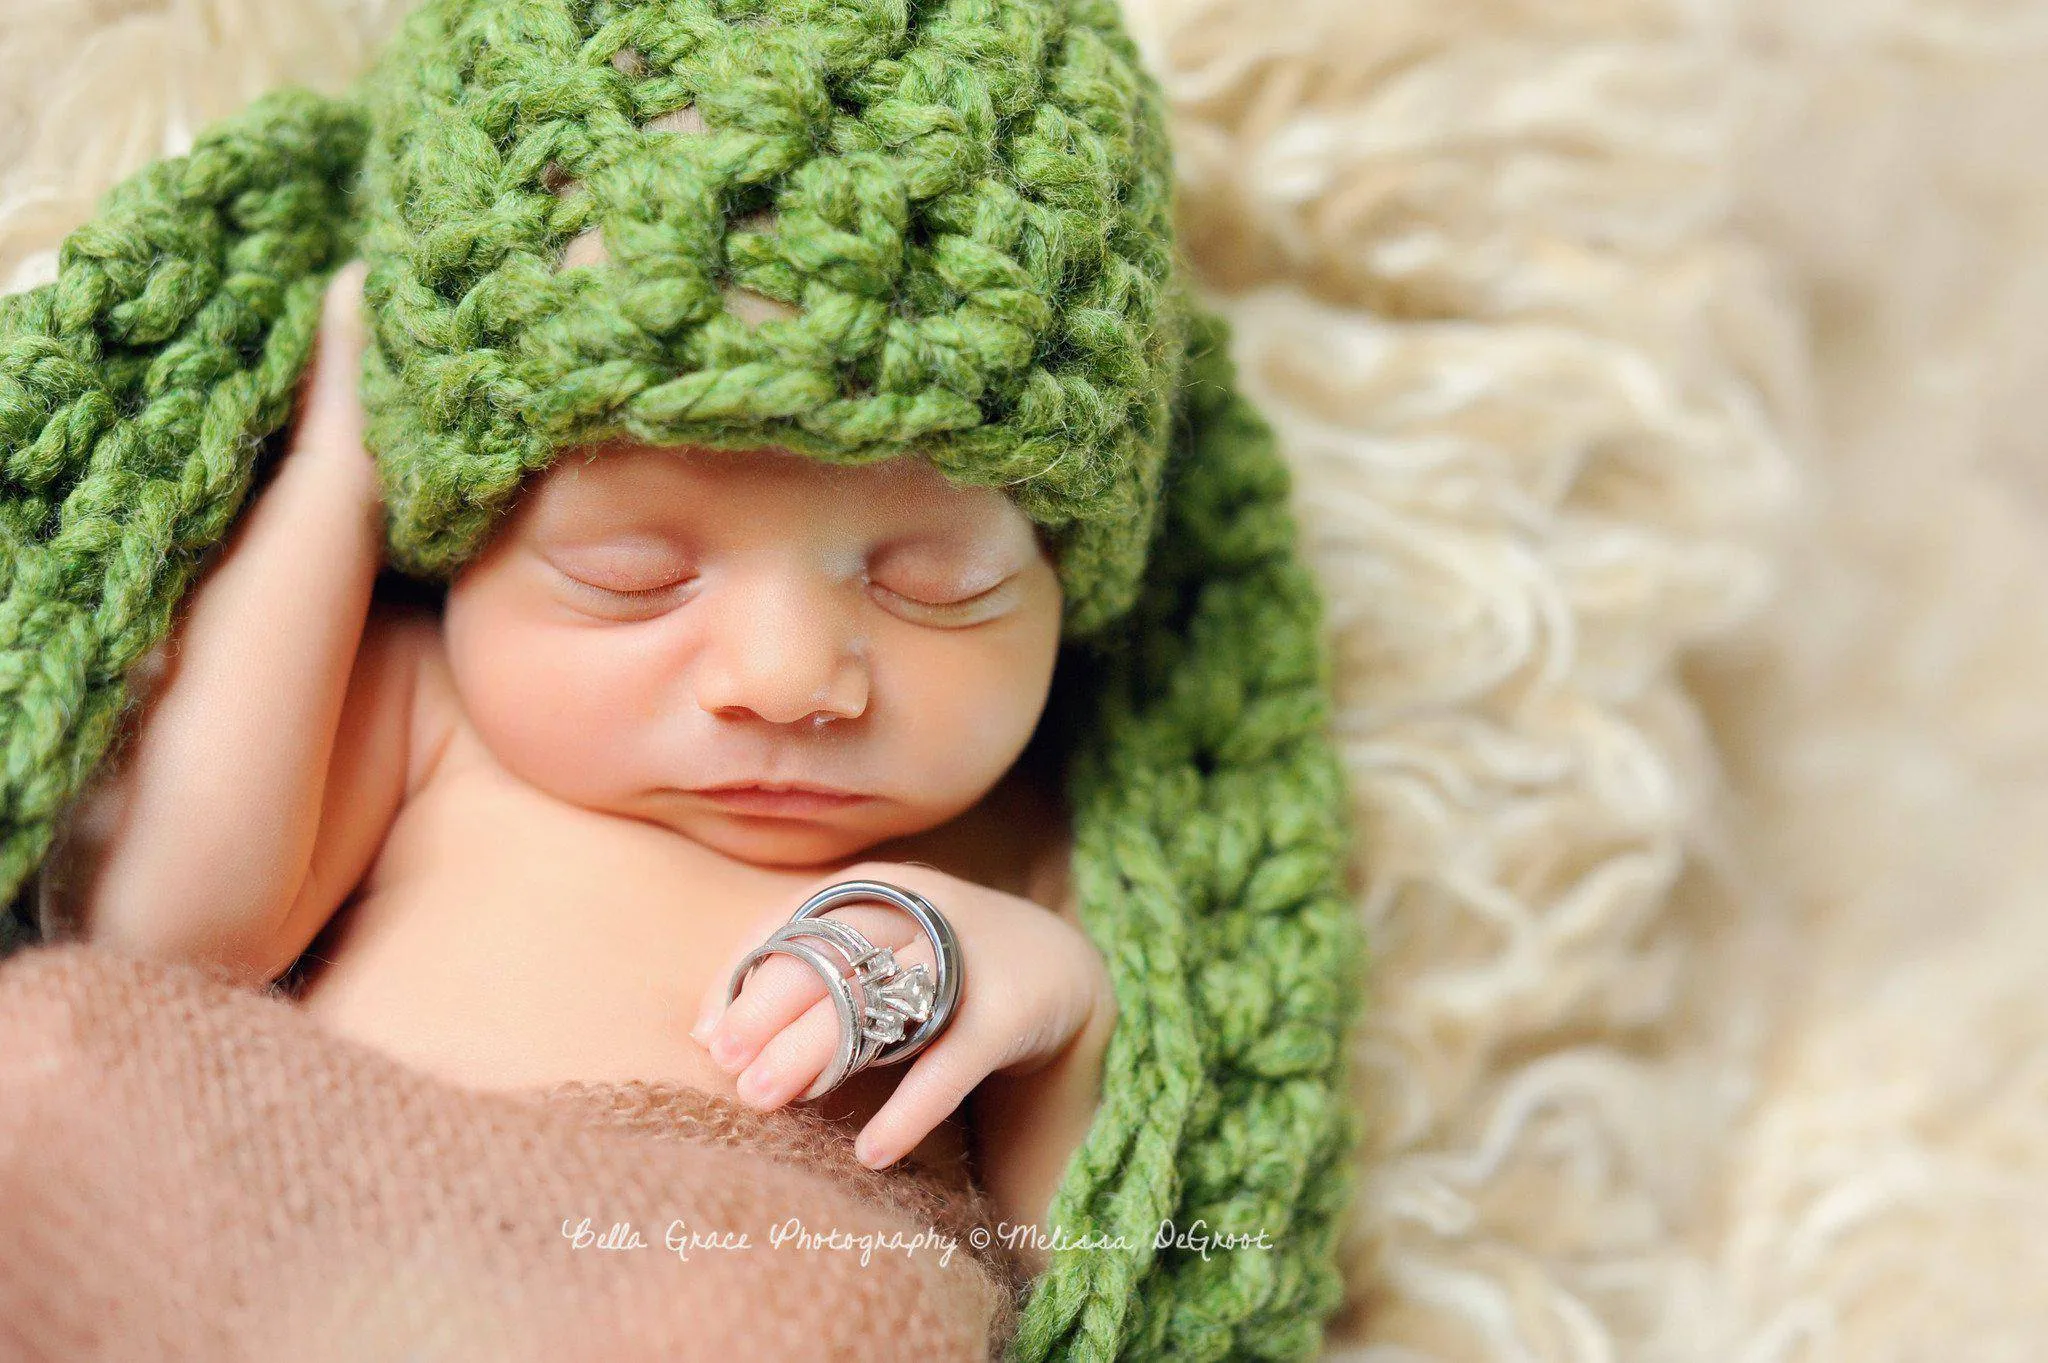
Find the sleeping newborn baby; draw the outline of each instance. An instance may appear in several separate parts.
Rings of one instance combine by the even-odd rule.
[[[957,931],[967,983],[951,1025],[907,1064],[864,1069],[815,1103],[858,1131],[862,1162],[970,1161],[997,1210],[1014,1225],[1038,1222],[1093,1117],[1114,1009],[1106,968],[1066,895],[1067,831],[1054,784],[1020,761],[1045,708],[1059,643],[1062,588],[1037,528],[998,490],[956,486],[915,454],[853,468],[789,453],[609,444],[567,452],[533,481],[437,610],[373,596],[383,538],[379,492],[354,385],[361,363],[360,264],[336,274],[287,453],[190,595],[125,749],[75,812],[51,862],[45,921],[135,955],[225,965],[257,987],[302,966],[297,1001],[325,1026],[465,1087],[535,1091],[562,1080],[673,1080],[765,1109],[796,1100],[831,1063],[840,1025],[824,984],[802,960],[769,956],[725,1009],[732,969],[815,891],[846,878],[884,879],[928,897]],[[830,911],[909,965],[933,959],[916,921],[893,907],[864,903]]]

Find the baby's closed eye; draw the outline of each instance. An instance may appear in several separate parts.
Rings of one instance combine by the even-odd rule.
[[[603,614],[660,612],[696,594],[703,586],[702,577],[688,557],[622,540],[592,545],[543,549],[539,556],[553,582],[577,601]],[[862,572],[846,587],[859,590],[878,604],[918,623],[954,627],[993,618],[1014,604],[1021,591],[1021,570],[961,567],[899,560],[882,562]]]

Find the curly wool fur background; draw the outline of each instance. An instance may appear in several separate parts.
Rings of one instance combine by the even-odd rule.
[[[1188,251],[1234,321],[1247,383],[1284,434],[1309,551],[1327,586],[1340,670],[1342,735],[1365,829],[1362,904],[1375,944],[1372,1027],[1359,1067],[1373,1132],[1351,1251],[1352,1303],[1331,1334],[1330,1356],[1350,1360],[1944,1360],[2031,1359],[2047,1326],[2048,996],[2033,979],[2048,956],[2048,716],[2048,466],[2038,453],[2048,260],[2048,152],[2038,150],[2048,6],[1960,0],[1522,0],[1126,0],[1131,21],[1175,103]],[[49,278],[56,244],[114,180],[280,81],[340,88],[360,67],[404,0],[0,0],[0,286]]]

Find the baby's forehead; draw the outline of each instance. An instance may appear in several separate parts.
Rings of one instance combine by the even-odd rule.
[[[955,484],[931,462],[914,452],[858,464],[841,464],[776,447],[723,449],[701,446],[657,446],[619,439],[565,451],[521,492],[522,509],[542,515],[591,508],[629,508],[639,511],[699,509],[742,498],[808,505],[865,506],[894,515],[990,523],[1025,520],[1020,507],[997,488]]]

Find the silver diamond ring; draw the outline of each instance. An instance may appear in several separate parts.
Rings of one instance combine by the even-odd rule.
[[[964,965],[956,938],[948,922],[924,897],[891,883],[853,879],[832,885],[812,897],[765,941],[739,962],[729,982],[727,1004],[738,996],[751,969],[770,954],[783,953],[805,961],[824,978],[840,1019],[840,1038],[833,1062],[797,1101],[808,1101],[824,1095],[867,1066],[901,1064],[922,1050],[952,1021],[964,983]],[[921,962],[903,971],[891,950],[877,947],[847,923],[821,916],[841,903],[878,899],[903,909],[916,918],[933,947],[936,975]],[[833,948],[844,960],[839,963],[802,939],[815,939]]]

